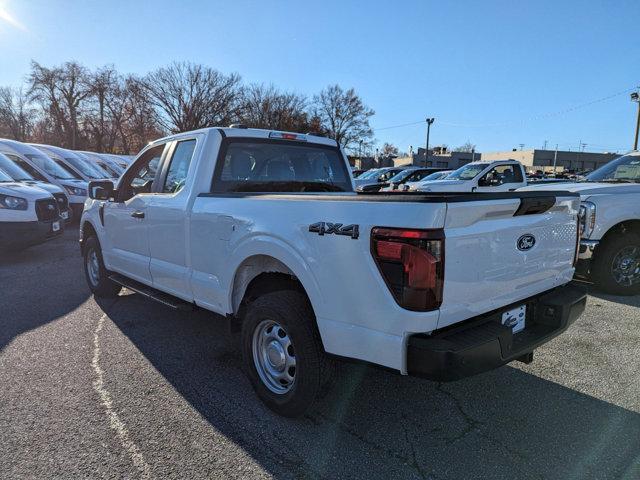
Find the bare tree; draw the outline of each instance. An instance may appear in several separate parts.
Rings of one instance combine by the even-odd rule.
[[[306,110],[307,102],[306,97],[293,93],[282,92],[272,85],[268,86],[262,85],[251,85],[243,90],[241,110],[242,121],[250,127],[289,131],[305,132],[310,130],[309,115]]]
[[[369,143],[373,136],[373,132],[369,124],[369,119],[375,112],[364,104],[353,88],[345,91],[339,85],[333,85],[326,88],[314,97],[314,104],[313,111],[328,134],[346,149],[353,149],[362,141],[364,145]]]
[[[471,152],[475,151],[476,145],[471,143],[472,142],[468,141],[466,143],[461,146],[456,148],[455,151],[471,153]]]
[[[120,78],[113,66],[106,66],[88,75],[86,81],[86,87],[89,93],[85,113],[85,120],[86,132],[90,146],[98,152],[112,151],[115,143],[117,132],[117,126],[112,115],[114,109],[112,103],[119,103],[116,93],[120,94],[119,87]],[[116,105],[116,114],[118,109]]]
[[[159,119],[163,127],[173,133],[229,123],[237,118],[240,98],[239,92],[240,78],[237,74],[225,75],[209,67],[198,64],[182,62],[160,68],[150,73],[143,79],[142,84],[147,91],[152,102],[159,112]]]
[[[384,143],[381,150],[381,154],[388,157],[391,156],[398,156],[398,148],[392,144],[388,143]]]
[[[0,90],[0,135],[7,136],[19,141],[27,141],[33,132],[36,114],[36,110],[30,105],[26,95],[22,89],[12,89],[8,87],[2,87]]]
[[[147,90],[144,85],[142,80],[130,75],[125,79],[120,96],[123,102],[122,119],[118,128],[124,152],[134,153],[140,150],[151,140],[164,136],[166,132],[162,128],[153,103]]]
[[[74,149],[80,145],[79,108],[81,103],[90,93],[87,87],[87,69],[76,62],[67,62],[59,67],[50,68],[44,67],[32,60],[31,67],[31,72],[28,78],[29,92],[32,98],[40,103],[46,115],[50,116],[54,131],[64,141],[60,142],[66,147]]]

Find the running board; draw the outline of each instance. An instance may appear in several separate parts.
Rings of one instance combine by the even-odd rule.
[[[173,309],[183,311],[194,311],[194,304],[190,303],[146,285],[142,283],[131,279],[117,273],[112,273],[108,278],[126,288]]]

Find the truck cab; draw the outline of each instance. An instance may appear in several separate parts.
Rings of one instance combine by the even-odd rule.
[[[452,172],[444,179],[424,182],[416,186],[415,190],[421,192],[500,192],[513,191],[527,185],[524,167],[520,162],[513,160],[502,160],[500,161],[480,161],[467,164]]]

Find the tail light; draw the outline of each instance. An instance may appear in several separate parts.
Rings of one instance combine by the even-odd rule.
[[[400,229],[376,227],[372,229],[371,238],[371,244],[372,254],[382,276],[398,304],[405,309],[416,311],[428,311],[438,309],[442,302],[442,295],[444,272],[444,233],[442,229],[434,230]]]

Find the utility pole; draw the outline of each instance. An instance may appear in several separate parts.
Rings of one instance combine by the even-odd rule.
[[[631,100],[634,102],[638,103],[638,109],[635,134],[633,151],[637,151],[638,149],[638,140],[640,128],[640,92],[635,92],[631,93]]]
[[[359,141],[359,158],[361,167],[362,169],[362,147],[363,141],[361,138]]]
[[[543,146],[543,150],[546,150],[547,149],[547,145],[548,141],[546,140],[545,139]]]
[[[429,147],[430,129],[431,125],[435,120],[435,118],[426,118],[427,128],[426,140],[425,159],[425,167],[428,166]]]
[[[557,160],[558,148],[558,144],[556,144],[555,149],[553,164],[553,171],[555,177],[556,172]]]
[[[526,145],[521,143],[520,145],[519,143],[520,151],[522,151],[524,146]]]

